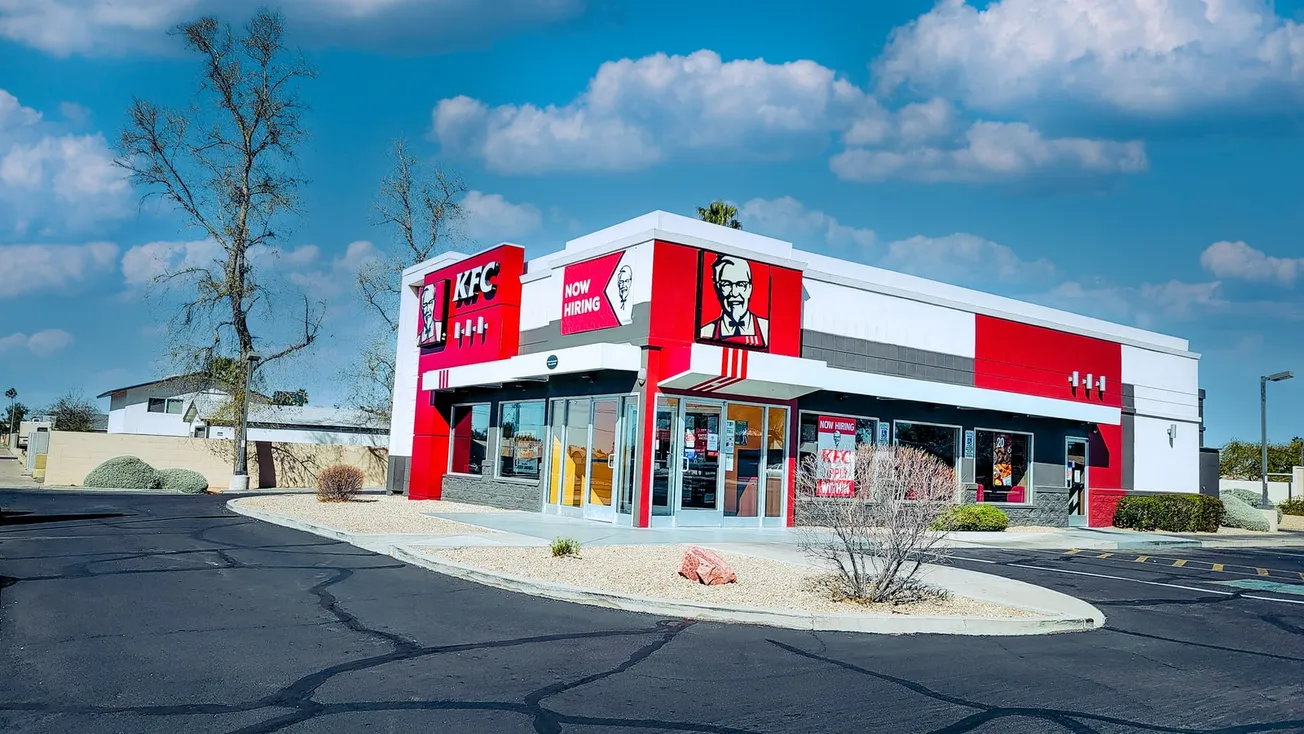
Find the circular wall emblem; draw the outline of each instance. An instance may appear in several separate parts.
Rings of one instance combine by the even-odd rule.
[[[548,355],[546,362],[547,369],[551,370],[556,368],[558,364],[558,359],[556,355]]]

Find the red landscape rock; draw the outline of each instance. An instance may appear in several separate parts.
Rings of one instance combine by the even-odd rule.
[[[679,572],[682,577],[708,585],[718,585],[736,582],[737,578],[734,570],[729,567],[719,555],[712,551],[695,546],[691,546],[685,553]]]

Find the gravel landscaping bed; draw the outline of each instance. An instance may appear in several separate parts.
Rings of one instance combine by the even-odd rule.
[[[500,512],[497,508],[453,502],[426,500],[411,500],[397,495],[364,495],[351,502],[335,503],[319,502],[314,494],[288,494],[242,498],[234,501],[242,506],[348,532],[361,533],[426,533],[493,534],[498,532],[490,529],[446,519],[429,517],[422,514],[429,512],[439,513]]]
[[[583,548],[579,558],[553,558],[548,547],[433,548],[419,550],[429,557],[444,559],[485,570],[588,589],[669,600],[821,613],[900,614],[945,616],[1037,618],[1041,614],[958,596],[940,600],[904,605],[865,605],[835,601],[816,584],[825,573],[816,568],[732,553],[720,554],[737,573],[738,582],[711,587],[680,577],[677,572],[687,545],[641,545],[637,546],[596,546]]]
[[[1304,516],[1292,515],[1283,515],[1281,522],[1279,524],[1279,529],[1297,531],[1304,531]]]

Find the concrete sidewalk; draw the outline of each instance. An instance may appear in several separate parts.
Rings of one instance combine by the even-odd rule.
[[[30,475],[25,473],[25,467],[21,461],[7,449],[0,450],[0,488],[26,489],[31,488],[39,488],[41,484],[32,479]]]

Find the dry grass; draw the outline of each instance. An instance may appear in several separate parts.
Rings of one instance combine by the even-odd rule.
[[[824,613],[899,614],[994,617],[1037,617],[1036,613],[967,598],[955,597],[895,606],[883,604],[869,605],[834,600],[823,584],[829,574],[811,567],[732,553],[721,554],[738,575],[737,583],[709,587],[679,576],[677,572],[687,545],[639,545],[635,546],[585,546],[577,557],[554,558],[547,547],[428,548],[421,551],[431,556],[509,575],[591,589],[668,600]]]
[[[363,496],[351,501],[339,502],[321,502],[313,494],[284,494],[242,498],[237,501],[240,505],[347,532],[364,533],[426,533],[491,534],[497,531],[446,519],[427,517],[421,513],[500,512],[494,508],[451,502],[424,500],[410,500],[404,497],[391,495]]]

